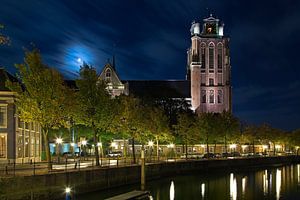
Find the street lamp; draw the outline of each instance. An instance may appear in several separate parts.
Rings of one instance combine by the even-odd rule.
[[[60,147],[62,146],[59,146],[63,143],[63,139],[60,137],[58,138],[56,138],[56,142],[58,150],[57,159],[58,157],[58,163],[60,163]]]
[[[231,149],[231,153],[233,149],[234,151],[234,153],[237,146],[236,144],[232,144],[228,147]]]
[[[152,148],[154,144],[152,140],[150,140],[149,142],[148,140],[148,145],[150,148],[149,147],[150,155],[150,161],[151,163],[152,152]]]

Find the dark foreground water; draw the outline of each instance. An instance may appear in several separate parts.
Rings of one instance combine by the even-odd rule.
[[[159,180],[153,181],[147,183],[147,190],[149,190],[154,200],[189,200],[210,199],[214,200],[235,199],[255,200],[266,199],[286,199],[290,200],[295,199],[300,199],[300,164],[296,165],[291,165],[287,166],[262,169],[250,170],[245,169],[237,171],[221,172],[188,175],[184,176],[176,176]],[[86,194],[76,197],[77,200],[100,200],[122,193],[130,191],[135,189],[139,189],[139,185],[132,185],[130,186],[117,188],[115,189]]]

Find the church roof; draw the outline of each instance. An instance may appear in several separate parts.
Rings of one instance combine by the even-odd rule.
[[[190,90],[190,82],[185,80],[128,80],[126,81],[121,81],[125,84],[128,83],[129,94],[132,94],[139,97],[163,98],[189,98],[191,97]]]

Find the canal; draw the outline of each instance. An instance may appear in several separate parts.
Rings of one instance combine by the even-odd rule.
[[[250,169],[245,169],[234,171],[220,172],[212,172],[208,171],[207,173],[171,177],[148,182],[146,187],[148,191],[150,191],[154,200],[179,200],[208,199],[219,200],[230,199],[234,200],[239,199],[251,200],[254,199],[258,200],[263,199],[286,199],[290,200],[295,199],[300,199],[300,164],[290,165],[270,168]],[[101,200],[118,194],[123,193],[137,189],[139,189],[139,185],[130,185],[130,186],[80,195],[75,198],[78,200],[83,200],[87,199],[92,200]]]

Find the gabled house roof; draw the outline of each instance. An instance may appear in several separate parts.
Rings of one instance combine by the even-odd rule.
[[[5,85],[6,80],[10,80],[12,82],[18,82],[18,79],[5,70],[4,68],[0,67],[0,91],[10,91],[9,88],[8,89]]]

